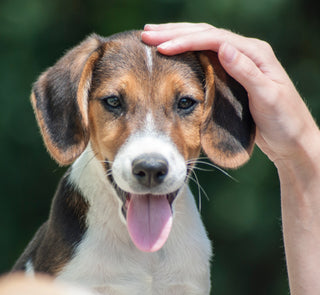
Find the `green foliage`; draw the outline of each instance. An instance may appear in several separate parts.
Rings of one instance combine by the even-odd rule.
[[[250,36],[266,40],[273,46],[274,50],[308,104],[317,119],[320,114],[320,57],[319,53],[320,43],[319,33],[320,23],[318,2],[310,0],[148,0],[111,0],[107,1],[91,0],[57,0],[53,1],[37,0],[1,0],[0,5],[0,125],[1,159],[0,195],[1,201],[0,228],[0,273],[8,271],[38,227],[47,218],[51,199],[58,181],[65,169],[59,167],[50,159],[43,145],[28,98],[32,83],[45,68],[51,65],[69,48],[76,44],[91,32],[106,35],[125,30],[142,28],[144,24],[172,21],[206,22]],[[197,173],[200,183],[207,193],[209,200],[202,196],[201,207],[203,218],[213,243],[215,255],[212,266],[212,278],[214,294],[288,294],[287,280],[281,230],[279,183],[276,170],[266,157],[256,148],[252,159],[245,167],[229,173],[239,181],[234,181],[218,171]],[[198,196],[198,188],[193,185],[194,193]]]

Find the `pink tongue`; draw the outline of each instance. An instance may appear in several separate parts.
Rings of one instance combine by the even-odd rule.
[[[136,195],[132,194],[130,199],[127,214],[127,221],[129,233],[132,240],[136,247],[142,251],[149,252],[154,252],[160,249],[166,241],[170,232],[172,224],[172,215],[171,208],[166,196]]]

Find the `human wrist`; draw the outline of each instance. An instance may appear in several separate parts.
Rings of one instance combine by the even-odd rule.
[[[278,170],[280,177],[281,182],[287,181],[285,182],[302,181],[307,185],[308,181],[312,179],[316,175],[320,175],[320,133],[319,128],[316,126],[301,136],[293,143],[294,147],[287,148],[291,151],[287,156],[278,158],[273,161]],[[281,177],[282,175],[286,175],[285,177]]]

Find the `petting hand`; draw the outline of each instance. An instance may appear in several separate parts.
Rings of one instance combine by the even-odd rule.
[[[275,56],[271,47],[268,43],[257,39],[247,38],[223,29],[219,29],[207,24],[177,23],[158,25],[146,25],[142,34],[142,39],[145,43],[157,46],[160,53],[168,55],[173,55],[188,51],[211,50],[217,52],[222,65],[229,74],[245,87],[248,93],[251,113],[257,126],[257,135],[256,142],[263,152],[275,163],[301,157],[299,153],[303,153],[303,145],[310,146],[317,137],[320,147],[320,135],[319,130],[307,108],[287,74]]]

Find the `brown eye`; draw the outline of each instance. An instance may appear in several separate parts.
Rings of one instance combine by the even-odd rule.
[[[120,97],[114,96],[108,96],[110,97],[106,97],[102,99],[104,104],[108,107],[113,108],[117,108],[121,107],[121,102],[119,98]]]
[[[177,103],[177,110],[180,115],[187,115],[191,113],[194,109],[196,106],[198,102],[194,99],[191,97],[186,96],[181,98],[180,98]]]
[[[184,97],[180,99],[178,103],[178,107],[179,109],[183,109],[185,110],[191,108],[196,102],[192,98],[186,97]]]
[[[101,102],[106,110],[111,113],[112,113],[116,116],[120,116],[124,111],[123,103],[121,98],[115,95],[110,95],[112,96],[108,96],[101,99]]]

